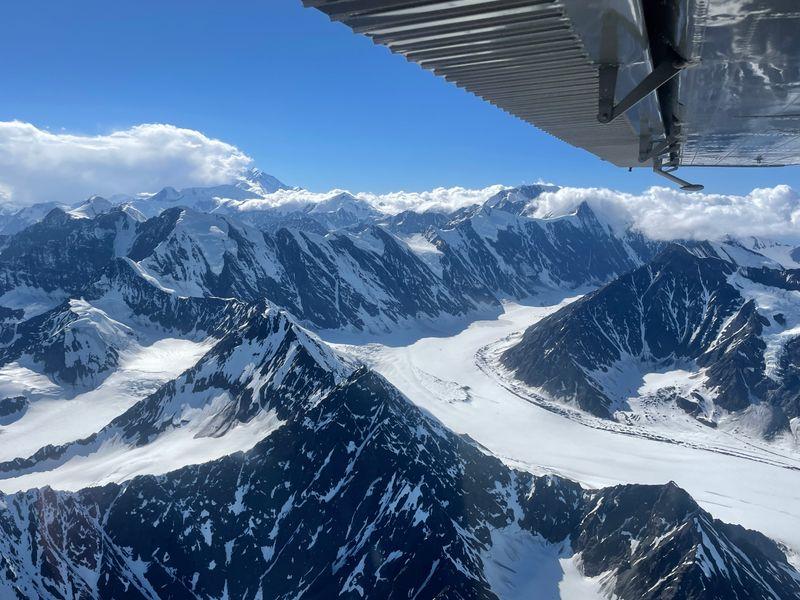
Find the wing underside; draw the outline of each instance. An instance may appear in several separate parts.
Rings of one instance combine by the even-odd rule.
[[[601,0],[304,0],[304,5],[322,10],[331,17],[519,118],[563,140],[622,167],[650,166],[656,162],[671,166],[776,166],[800,163],[800,2],[793,0]]]

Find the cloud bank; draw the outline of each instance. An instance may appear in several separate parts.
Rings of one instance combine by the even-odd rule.
[[[94,194],[106,196],[156,191],[168,185],[177,188],[210,186],[233,182],[251,166],[252,159],[235,146],[209,137],[200,132],[164,124],[144,124],[106,135],[86,136],[45,131],[26,122],[0,122],[0,204],[21,206],[48,201],[77,203]],[[654,239],[715,239],[753,236],[800,243],[800,194],[785,184],[770,188],[755,189],[746,195],[687,193],[671,188],[653,187],[640,194],[630,194],[602,188],[565,188],[543,194],[535,202],[533,216],[541,218],[557,217],[573,212],[581,202],[587,202],[602,219],[619,230],[631,227]],[[405,210],[450,212],[469,205],[480,204],[508,186],[494,185],[479,189],[456,187],[419,192],[395,192],[384,194],[357,192],[351,194],[382,212],[393,214]],[[289,189],[233,203],[238,210],[262,210],[268,208],[302,206],[327,200],[343,192],[339,190],[317,193],[302,189]]]
[[[397,213],[406,210],[412,210],[418,212],[434,211],[451,212],[467,206],[483,203],[491,197],[509,186],[493,185],[479,189],[470,189],[461,187],[443,188],[420,192],[394,192],[386,194],[379,194],[361,193],[355,195],[368,202],[380,210],[391,213]]]
[[[168,185],[180,187],[213,185],[232,181],[252,163],[251,158],[234,146],[206,136],[200,132],[164,124],[144,124],[105,135],[87,136],[48,132],[23,121],[0,122],[0,198],[4,203],[23,206],[38,202],[55,201],[69,203],[80,201],[94,194],[108,196],[119,193],[133,193],[158,190]]]
[[[256,198],[229,203],[240,211],[249,211],[279,208],[286,210],[297,209],[310,205],[324,202],[342,194],[348,194],[377,210],[389,214],[394,214],[407,210],[419,212],[435,211],[444,212],[452,212],[464,207],[483,203],[495,194],[509,186],[493,185],[485,188],[473,189],[460,187],[438,188],[429,191],[415,192],[393,192],[382,194],[367,192],[353,192],[341,189],[335,189],[325,192],[313,192],[302,188],[284,189]]]
[[[787,185],[778,185],[772,188],[758,188],[746,195],[728,195],[693,193],[662,187],[653,187],[640,194],[628,194],[607,189],[583,188],[563,188],[557,191],[543,194],[539,199],[533,216],[542,218],[559,216],[573,212],[580,203],[585,201],[600,217],[618,230],[630,226],[653,239],[664,240],[684,239],[703,240],[718,240],[728,236],[742,238],[750,236],[797,242],[800,238],[800,194]]]
[[[602,220],[619,232],[632,228],[655,240],[693,239],[698,240],[719,240],[729,236],[742,238],[751,236],[800,243],[800,194],[787,185],[778,185],[772,188],[755,189],[746,195],[688,193],[666,187],[653,187],[639,194],[631,194],[603,188],[578,188],[564,187],[554,192],[546,192],[531,203],[531,216],[539,218],[553,218],[573,213],[582,202],[586,202]],[[481,204],[507,186],[495,185],[480,189],[455,188],[440,188],[425,192],[397,192],[385,194],[353,193],[355,197],[386,213],[392,214],[405,210],[425,211],[432,210],[448,212],[470,205]],[[344,191],[339,189],[320,194],[300,189],[279,191],[265,198],[242,203],[241,210],[256,210],[268,207],[297,207],[326,200]]]

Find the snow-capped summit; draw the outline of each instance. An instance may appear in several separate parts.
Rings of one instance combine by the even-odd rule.
[[[285,364],[257,366],[255,359],[234,384],[228,377],[189,372],[132,410],[146,417],[140,424],[143,445],[120,452],[119,436],[87,441],[86,446],[106,455],[101,465],[115,477],[150,464],[161,474],[69,493],[43,489],[0,496],[0,545],[7,568],[0,571],[0,590],[19,590],[22,597],[88,598],[290,598],[300,593],[311,598],[467,598],[479,600],[524,597],[520,592],[533,590],[557,599],[568,585],[575,598],[615,597],[625,600],[674,596],[675,589],[685,598],[794,598],[800,591],[800,580],[778,545],[758,533],[715,519],[677,485],[625,485],[589,490],[556,475],[538,476],[515,470],[424,414],[381,377],[361,367],[313,402],[302,402],[278,419],[260,419],[258,415],[218,436],[215,420],[186,400],[209,398],[205,406],[223,410],[233,393],[269,415],[274,405],[262,386],[272,380],[298,380]],[[214,446],[227,450],[249,437],[259,442],[247,450],[164,473],[175,460],[196,460]],[[84,477],[101,469],[76,457],[73,473]],[[255,348],[245,342],[242,359]],[[202,362],[218,364],[210,352]]]
[[[56,207],[65,210],[69,210],[69,207],[59,202],[44,202],[21,208],[13,211],[9,214],[4,215],[0,221],[0,235],[12,235],[41,220]]]
[[[171,207],[177,206],[191,208],[199,211],[208,212],[239,213],[238,206],[241,202],[262,199],[282,189],[289,189],[287,186],[274,177],[258,169],[251,169],[236,180],[229,183],[205,187],[197,186],[178,189],[168,186],[153,194],[141,194],[135,197],[121,196],[121,202],[133,206],[147,216],[154,216]]]
[[[529,327],[518,343],[504,352],[500,361],[519,380],[554,400],[565,402],[602,418],[624,420],[625,415],[660,414],[674,406],[701,423],[714,427],[730,426],[736,433],[769,438],[791,431],[792,420],[800,416],[795,360],[798,321],[795,295],[800,288],[793,272],[734,243],[671,244],[653,260]]]
[[[0,491],[0,535],[0,596],[69,598],[454,597],[487,600],[535,595],[621,598],[798,597],[800,579],[781,547],[753,531],[727,525],[708,514],[760,528],[796,549],[791,507],[796,460],[775,441],[749,437],[756,422],[767,435],[800,425],[800,274],[757,252],[761,248],[787,253],[787,247],[736,241],[669,245],[614,226],[585,202],[545,215],[547,186],[522,186],[457,211],[377,213],[367,196],[276,189],[281,183],[255,170],[242,181],[128,197],[110,210],[101,197],[84,202],[79,214],[53,207],[39,222],[1,240],[0,262]],[[673,455],[649,425],[667,407],[673,432],[689,421],[690,437],[665,438],[694,445]],[[675,484],[598,486],[637,481],[667,482],[674,472],[653,458],[660,450],[671,457],[706,457],[696,465],[676,460],[675,478],[699,495],[702,507]],[[631,436],[617,436],[624,423],[610,419],[627,401]],[[714,459],[708,446],[724,435],[726,452]],[[576,473],[591,490],[552,473]],[[350,351],[386,376],[341,355]],[[592,426],[561,429],[572,417]],[[727,427],[720,417],[732,416],[741,427]],[[576,300],[589,285],[598,290]]]
[[[331,229],[335,229],[362,224],[366,224],[382,215],[366,201],[359,199],[347,192],[342,192],[309,206],[306,212]]]
[[[287,189],[291,188],[272,175],[268,174],[257,168],[250,168],[241,178],[236,185],[253,193],[259,196],[270,194],[282,189]]]
[[[94,195],[67,212],[71,215],[80,218],[91,218],[108,212],[115,206],[112,202],[98,195]]]
[[[240,450],[247,450],[284,422],[310,410],[350,376],[358,366],[299,326],[284,312],[270,305],[257,305],[246,310],[196,364],[115,418],[99,431],[89,437],[46,449],[11,463],[0,463],[0,471],[4,478],[28,475],[31,481],[48,480],[62,488],[87,486],[110,481],[120,482],[138,474],[165,472],[201,459],[209,460]],[[108,357],[100,367],[106,371],[113,368],[124,343],[133,343],[133,333],[84,301],[77,309],[79,318],[70,324],[92,328],[82,336],[78,346],[62,333],[56,349],[68,362],[64,373],[82,376],[84,372],[75,370],[96,366],[100,357]],[[97,466],[123,460],[111,473]],[[166,446],[184,450],[167,457],[161,456]],[[127,462],[124,452],[137,457],[138,464],[121,465]],[[75,462],[80,462],[81,475],[71,471]],[[97,370],[85,374],[98,375]]]
[[[546,184],[533,184],[531,185],[524,185],[503,190],[499,192],[487,200],[484,204],[485,207],[501,210],[519,215],[524,214],[533,214],[535,211],[535,201],[542,193],[549,192],[554,192],[558,190],[558,186]]]

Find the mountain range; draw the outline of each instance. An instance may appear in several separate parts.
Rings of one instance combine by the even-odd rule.
[[[631,411],[628,398],[635,398],[649,372],[662,374],[659,388],[647,390],[661,404],[672,403],[709,426],[724,425],[733,415],[750,414],[749,425],[765,438],[796,430],[800,415],[796,342],[792,333],[797,325],[794,293],[800,290],[797,269],[786,269],[733,244],[697,243],[667,246],[656,258],[528,328],[520,341],[503,353],[501,361],[521,381],[600,417],[612,418],[616,411]]]
[[[57,204],[29,207],[5,218],[0,233],[0,440],[0,587],[3,597],[34,598],[592,598],[792,598],[800,596],[800,578],[791,549],[755,531],[720,521],[673,482],[586,487],[559,475],[535,475],[501,460],[474,439],[454,432],[341,346],[322,341],[337,336],[368,346],[403,332],[414,339],[439,322],[463,328],[478,320],[498,318],[507,303],[581,295],[506,341],[491,369],[526,393],[608,423],[640,416],[673,420],[673,410],[700,427],[783,447],[793,444],[800,422],[800,275],[792,246],[768,240],[658,241],[612,222],[585,202],[563,217],[535,217],[538,197],[555,189],[541,184],[505,189],[484,203],[448,212],[388,212],[344,191],[315,202],[258,170],[229,185],[87,200],[74,208]]]

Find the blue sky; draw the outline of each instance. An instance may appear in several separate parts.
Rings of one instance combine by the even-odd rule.
[[[560,142],[411,64],[295,0],[90,2],[6,2],[0,38],[3,90],[0,96],[0,120],[19,119],[54,132],[101,134],[143,123],[168,123],[197,130],[241,148],[262,168],[291,184],[318,190],[340,187],[358,191],[424,190],[439,186],[481,187],[495,183],[515,184],[542,179],[565,185],[609,187],[634,192],[663,182],[644,169],[629,173]],[[685,175],[706,184],[707,192],[744,193],[754,188],[787,183],[800,190],[800,168],[684,170]]]

